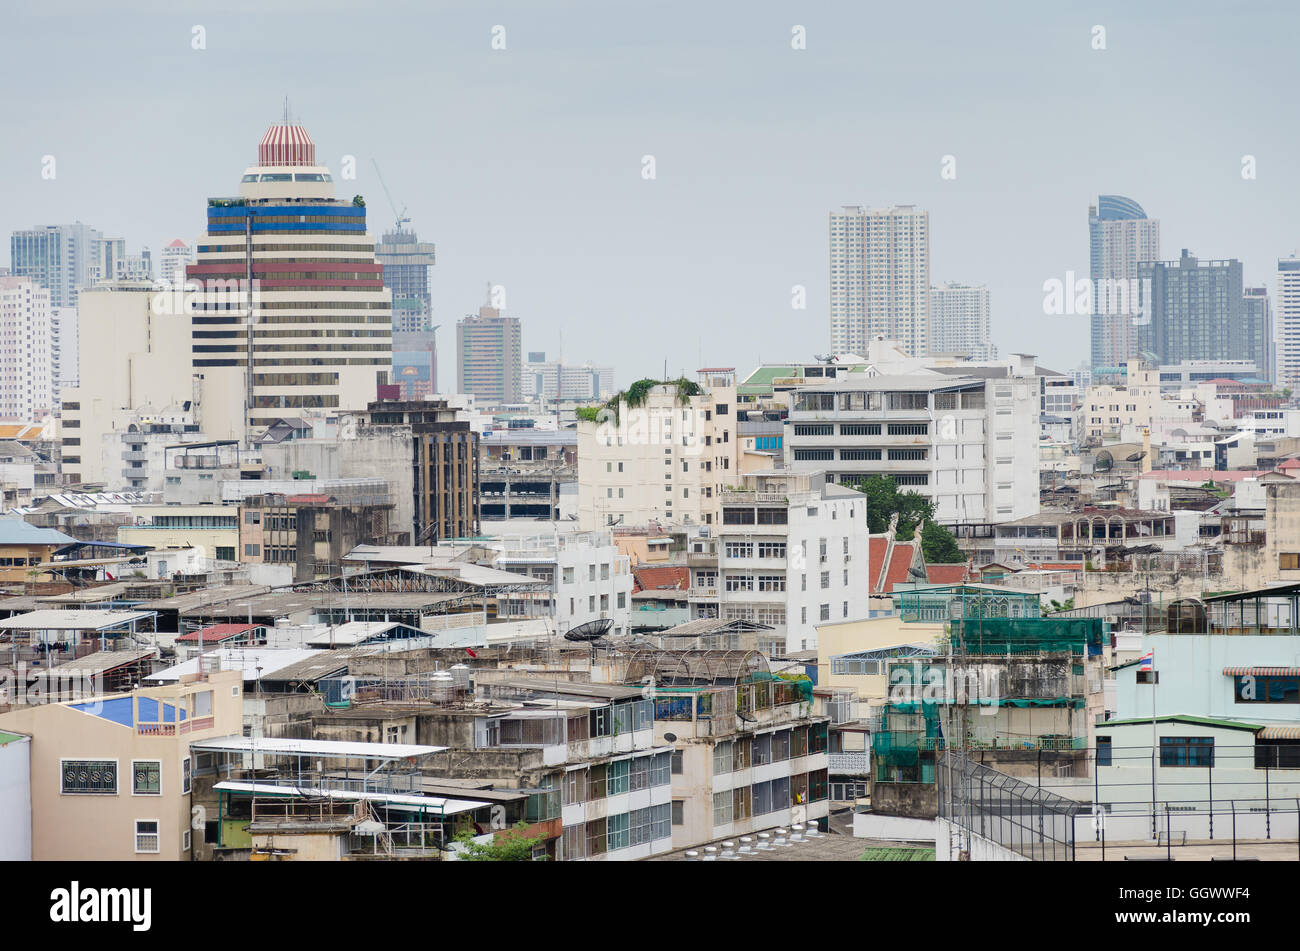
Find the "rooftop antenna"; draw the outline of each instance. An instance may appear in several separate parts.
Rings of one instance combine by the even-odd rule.
[[[290,116],[290,107],[289,98],[286,94],[284,101],[283,124],[286,125],[291,125]]]

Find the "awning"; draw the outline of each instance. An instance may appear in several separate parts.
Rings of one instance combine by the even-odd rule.
[[[1300,740],[1300,725],[1287,725],[1285,726],[1268,726],[1261,730],[1257,735],[1257,740]]]
[[[1228,667],[1223,670],[1224,676],[1262,676],[1285,677],[1300,677],[1300,668],[1294,667]]]

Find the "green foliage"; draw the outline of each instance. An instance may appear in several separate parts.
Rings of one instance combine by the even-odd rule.
[[[1051,612],[1053,613],[1070,610],[1074,608],[1074,599],[1070,598],[1063,602],[1059,602],[1054,599],[1050,600]]]
[[[900,541],[907,541],[912,539],[918,526],[934,518],[934,503],[922,494],[911,490],[901,492],[892,476],[872,475],[852,486],[866,495],[868,523],[869,532],[876,534],[886,532],[893,514],[899,514],[895,538]]]
[[[577,407],[575,412],[577,419],[590,422],[599,422],[601,412],[606,407],[594,406]]]
[[[365,207],[365,201],[363,197],[358,194],[353,197],[352,202],[353,205],[359,207]]]
[[[520,862],[533,860],[532,853],[534,847],[542,841],[543,836],[525,837],[521,833],[529,827],[521,820],[510,833],[496,833],[491,843],[481,843],[473,841],[475,835],[471,829],[467,829],[458,834],[454,841],[465,844],[465,849],[459,854],[462,861],[507,861]]]
[[[921,537],[922,551],[926,562],[930,564],[960,564],[967,560],[966,554],[961,550],[953,534],[945,527],[933,521],[926,521],[922,529]]]
[[[676,387],[677,402],[685,405],[691,397],[702,395],[704,391],[698,384],[683,377],[673,380],[662,381],[649,378],[644,378],[635,382],[624,391],[614,395],[604,406],[612,412],[615,423],[619,421],[620,404],[625,403],[632,409],[643,405],[650,390],[655,386],[666,385]],[[585,415],[582,410],[594,408],[583,408],[578,411],[580,419],[589,419],[593,421],[599,421],[598,417]]]

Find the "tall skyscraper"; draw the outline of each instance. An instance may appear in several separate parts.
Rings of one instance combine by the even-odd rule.
[[[1201,262],[1184,248],[1178,261],[1139,263],[1137,276],[1144,323],[1134,326],[1138,355],[1158,365],[1175,364],[1187,360],[1254,359],[1254,353],[1247,353],[1244,338],[1246,333],[1244,293],[1241,261],[1235,260]]]
[[[50,306],[55,308],[75,306],[78,292],[106,276],[111,278],[113,273],[104,274],[105,243],[101,232],[79,222],[69,225],[51,225],[13,232],[11,239],[11,274],[18,277],[30,277],[50,292]]]
[[[34,421],[51,413],[54,409],[50,291],[29,277],[1,277],[0,282],[0,419]]]
[[[296,410],[362,410],[376,397],[378,383],[388,383],[392,362],[391,294],[383,286],[382,269],[366,231],[366,209],[363,199],[337,200],[329,169],[316,163],[315,147],[305,128],[286,122],[269,127],[258,148],[258,163],[244,170],[238,198],[213,198],[208,201],[206,242],[198,246],[198,262],[187,267],[187,282],[203,282],[192,319],[194,369],[202,374],[206,432],[216,438],[241,438]]]
[[[502,316],[499,309],[485,305],[480,308],[477,316],[468,316],[457,323],[457,348],[458,392],[472,395],[489,406],[521,401],[521,327],[518,318]]]
[[[1237,359],[1251,359],[1256,365],[1259,378],[1272,381],[1275,377],[1275,367],[1273,317],[1267,287],[1246,287],[1244,291],[1242,332],[1232,336],[1238,354]]]
[[[1276,316],[1276,382],[1279,386],[1300,392],[1300,258],[1293,254],[1287,258],[1279,259],[1277,267]]]
[[[1091,350],[1093,366],[1123,366],[1129,358],[1137,356],[1133,308],[1123,306],[1124,301],[1108,290],[1118,281],[1131,282],[1138,277],[1138,263],[1158,261],[1159,257],[1159,220],[1148,218],[1140,205],[1131,199],[1116,195],[1100,195],[1097,205],[1089,206],[1090,274],[1094,291],[1094,311],[1091,317]]]
[[[911,356],[924,356],[930,352],[930,234],[928,213],[910,204],[881,209],[865,209],[861,206],[844,206],[843,211],[830,213],[830,294],[831,348],[836,353],[866,354],[868,341],[877,334],[898,341]]]
[[[431,296],[429,290],[429,270],[436,262],[435,244],[431,242],[420,242],[414,232],[399,228],[385,233],[375,249],[376,259],[382,264],[384,285],[392,292],[394,332],[410,333],[430,330],[431,318]]]
[[[930,354],[962,354],[977,360],[993,360],[997,355],[991,336],[990,300],[987,285],[967,285],[949,282],[940,287],[931,287]]]

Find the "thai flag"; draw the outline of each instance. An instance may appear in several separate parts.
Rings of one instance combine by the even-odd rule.
[[[1154,651],[1151,651],[1144,655],[1140,658],[1139,669],[1145,671],[1149,671],[1153,670]]]

